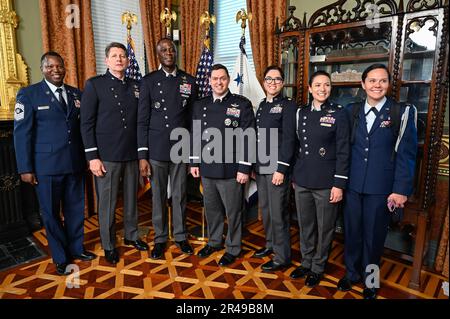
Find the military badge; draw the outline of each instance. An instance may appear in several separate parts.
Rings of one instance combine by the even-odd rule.
[[[279,105],[272,107],[269,112],[271,114],[278,114],[282,113],[283,108]]]
[[[381,122],[380,127],[381,128],[383,128],[390,127],[391,123],[392,122],[388,119],[389,120],[383,121]]]
[[[187,101],[185,98],[182,102],[182,107],[185,107],[187,105]]]
[[[14,115],[14,119],[15,121],[19,121],[24,119],[24,105],[18,102],[15,104]]]
[[[180,92],[181,94],[190,95],[191,93],[191,84],[186,84],[188,83],[180,85]]]
[[[137,88],[134,92],[135,97],[138,99],[139,99],[139,93],[140,93],[138,89]]]
[[[325,147],[324,149],[323,147],[319,149],[319,155],[322,157],[324,157],[326,153]]]
[[[231,119],[227,118],[227,120],[226,118],[224,122],[225,126],[230,126],[232,122]]]
[[[239,108],[239,105],[235,103],[233,103],[232,102],[231,107],[235,108]]]
[[[322,125],[325,126],[330,126],[334,124],[335,124],[335,118],[331,116],[327,115],[328,116],[321,117],[320,120],[321,125],[324,124],[330,124],[328,125]]]
[[[227,116],[231,116],[237,118],[239,118],[240,114],[240,109],[235,108],[237,107],[233,107],[231,108],[227,108],[226,116],[227,114]]]
[[[232,122],[233,127],[237,128],[239,126],[239,122],[235,120],[235,121]]]

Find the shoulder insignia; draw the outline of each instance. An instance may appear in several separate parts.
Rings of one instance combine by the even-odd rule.
[[[15,121],[19,121],[24,119],[24,105],[22,103],[18,102],[15,104],[14,115],[14,119]]]

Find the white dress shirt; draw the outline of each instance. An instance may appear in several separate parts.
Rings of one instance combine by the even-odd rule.
[[[369,110],[373,107],[369,104],[368,103],[366,98],[366,100],[364,109],[364,113],[367,114],[366,117],[366,124],[367,130],[369,133],[371,129],[376,118],[376,116],[373,112],[369,112]],[[382,107],[385,103],[387,99],[388,98],[384,97],[383,98],[378,104],[374,106],[377,110],[379,113]]]

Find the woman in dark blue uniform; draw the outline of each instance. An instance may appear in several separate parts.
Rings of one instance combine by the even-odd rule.
[[[269,66],[264,73],[264,81],[263,85],[267,96],[260,104],[256,114],[257,140],[257,160],[255,168],[259,202],[259,208],[261,209],[266,239],[266,246],[255,252],[254,257],[262,258],[273,253],[274,258],[261,266],[264,271],[275,271],[287,267],[290,263],[291,258],[290,249],[289,218],[287,207],[288,199],[287,195],[290,182],[289,173],[290,163],[281,161],[281,142],[283,138],[282,122],[287,118],[295,118],[297,107],[294,101],[289,98],[285,98],[281,92],[284,85],[284,72],[277,66]],[[266,159],[265,154],[271,154]]]
[[[296,158],[293,175],[295,197],[300,233],[300,249],[302,257],[302,264],[292,272],[290,277],[295,279],[307,276],[305,283],[309,288],[319,284],[324,271],[333,237],[338,208],[338,203],[342,200],[348,177],[350,144],[349,137],[349,119],[341,106],[328,101],[331,91],[331,79],[329,74],[323,71],[317,71],[311,77],[309,83],[309,91],[312,96],[312,101],[298,110],[296,116],[291,122],[296,122],[294,131],[289,127],[285,134],[289,136],[282,147],[286,149],[294,149],[293,139],[298,141]]]

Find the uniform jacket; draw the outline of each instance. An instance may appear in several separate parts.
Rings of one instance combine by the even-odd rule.
[[[68,85],[64,84],[67,94],[67,114],[63,109],[57,98],[44,80],[33,85],[20,89],[16,98],[14,129],[14,140],[18,173],[34,173],[38,175],[57,175],[82,172],[86,166],[80,130],[80,108],[81,91]]]
[[[271,160],[276,163],[275,169],[264,173],[269,174],[278,171],[284,174],[289,171],[290,163],[281,161],[281,147],[284,136],[282,126],[283,121],[285,121],[294,118],[297,110],[297,105],[292,99],[283,97],[282,95],[279,95],[274,98],[272,102],[268,102],[266,99],[261,102],[257,110],[256,115],[257,141],[257,148],[255,169],[257,173],[261,173],[260,167],[267,167],[269,164],[266,157],[270,155]],[[272,128],[276,129],[278,133],[278,138],[272,142],[277,142],[277,145],[271,145],[271,138],[270,129]]]
[[[225,149],[225,144],[226,128],[230,132],[235,128],[240,128],[244,131],[250,127],[254,133],[255,118],[251,102],[246,98],[242,96],[228,92],[224,98],[219,102],[214,103],[212,95],[197,101],[194,106],[193,118],[191,147],[192,149],[190,158],[192,167],[200,167],[200,175],[209,178],[220,178],[224,179],[235,178],[238,171],[245,174],[249,174],[252,167],[251,159],[254,155],[255,149],[254,140],[248,139],[242,134],[240,140],[243,146],[243,152],[238,152],[236,141],[232,143],[232,150]],[[222,140],[218,142],[222,149],[214,148],[214,152],[221,151],[221,157],[220,162],[207,163],[202,156],[202,149],[210,155],[212,144],[208,144],[214,142],[214,138],[208,137],[215,131],[220,131]],[[196,148],[194,143],[201,143],[201,147]],[[195,128],[200,122],[200,127]]]
[[[195,82],[195,78],[181,70],[177,70],[176,77],[165,76],[167,74],[161,69],[147,75],[142,79],[138,113],[138,153],[139,159],[150,159],[162,161],[171,161],[170,156],[170,151],[172,146],[177,143],[177,140],[170,141],[170,134],[174,128],[184,128],[189,129],[192,113],[192,105],[198,94],[198,88]]]
[[[326,101],[321,107],[321,111],[311,111],[311,104],[304,106],[298,110],[295,118],[287,128],[285,135],[289,134],[290,139],[294,136],[296,140],[295,165],[293,171],[293,179],[296,184],[303,187],[314,189],[325,189],[334,187],[345,189],[347,185],[350,155],[350,137],[349,120],[345,111],[340,105]],[[292,122],[294,122],[296,127],[294,132],[292,132]],[[284,144],[284,149],[291,148],[289,144]],[[292,140],[287,140],[289,143],[293,144]]]
[[[108,71],[105,74],[94,77],[86,81],[85,89],[81,103],[81,131],[85,149],[86,157],[88,160],[97,159],[114,162],[123,162],[137,159],[137,111],[139,95],[139,85],[137,81],[126,78],[122,81],[115,77]]]
[[[414,111],[411,107],[405,132],[399,146],[394,158],[391,158],[397,138],[394,134],[390,126],[391,122],[389,115],[389,111],[394,102],[392,98],[387,98],[372,126],[370,132],[367,132],[364,110],[364,101],[360,107],[359,121],[355,133],[354,142],[351,148],[352,151],[349,184],[349,189],[359,193],[372,194],[386,194],[397,193],[407,196],[412,193],[414,182],[415,164],[417,149],[417,133],[414,121]],[[352,113],[352,108],[356,104],[351,104],[346,108],[350,117]],[[404,108],[400,111],[403,115]]]

